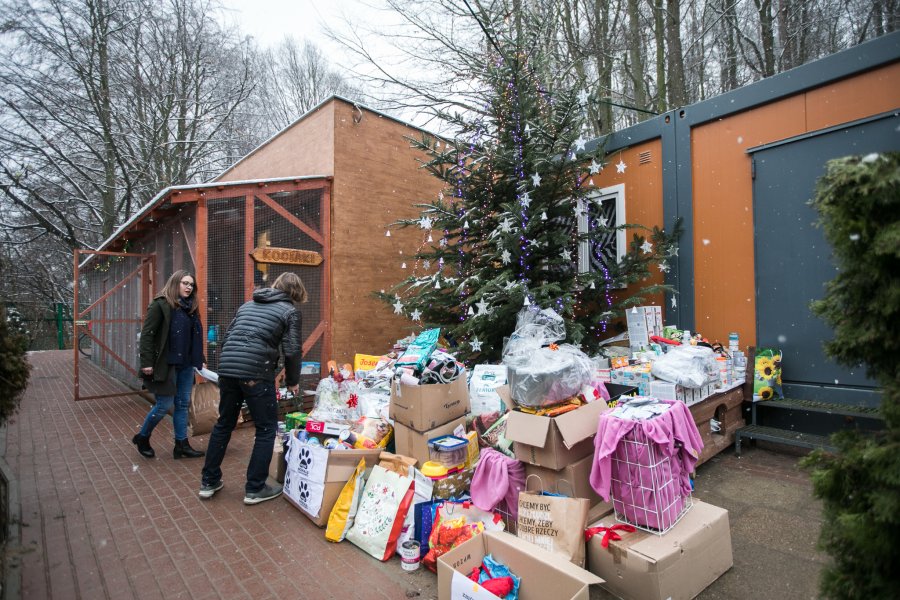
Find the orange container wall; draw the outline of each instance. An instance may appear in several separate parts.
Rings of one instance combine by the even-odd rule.
[[[603,161],[605,165],[602,171],[591,178],[596,188],[603,188],[623,183],[625,187],[625,206],[626,222],[643,225],[651,229],[655,226],[663,227],[664,223],[662,192],[662,145],[660,139],[655,139],[623,150],[610,153]],[[645,304],[662,306],[664,318],[666,312],[665,299],[662,293],[646,297]],[[651,281],[654,285],[664,283],[664,275],[657,269],[651,269]],[[643,286],[633,285],[617,294],[617,296],[627,296]],[[640,230],[629,230],[627,240],[629,244],[634,233],[647,237],[648,232]],[[640,155],[649,153],[649,160],[640,165]],[[624,173],[619,173],[616,166],[620,162],[625,164]]]
[[[738,332],[742,345],[755,345],[756,325],[754,243],[751,161],[746,149],[895,109],[900,103],[900,64],[894,64],[716,121],[694,127],[691,133],[692,158],[695,291],[695,328],[712,340],[724,341],[731,331]]]
[[[420,168],[417,161],[425,158],[421,152],[412,148],[407,137],[420,138],[422,131],[373,112],[360,113],[347,103],[335,103],[334,122],[335,141],[334,158],[335,171],[332,206],[332,346],[334,360],[352,362],[354,353],[380,354],[388,351],[397,339],[422,329],[423,324],[411,321],[407,316],[394,315],[391,307],[372,297],[373,293],[399,282],[413,271],[414,261],[411,257],[429,235],[418,227],[391,230],[391,238],[385,235],[389,224],[401,218],[417,218],[421,212],[414,204],[435,200],[443,183]],[[438,241],[441,233],[434,233],[434,244]],[[408,269],[400,269],[405,260]]]

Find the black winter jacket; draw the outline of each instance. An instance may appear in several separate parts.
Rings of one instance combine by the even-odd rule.
[[[225,335],[218,367],[218,375],[242,379],[261,379],[273,381],[278,373],[279,355],[279,345],[285,360],[285,385],[290,386],[298,384],[302,354],[301,315],[286,293],[270,288],[254,291],[253,299],[239,308]]]

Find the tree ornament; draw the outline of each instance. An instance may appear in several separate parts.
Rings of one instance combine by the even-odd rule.
[[[463,229],[465,230],[469,229],[469,224],[468,220],[466,220],[463,225]]]
[[[482,342],[477,339],[477,337],[470,342],[471,347],[473,352],[480,352],[482,347]]]
[[[547,214],[544,210],[541,215],[541,220],[544,221],[548,220]]]
[[[401,269],[407,269],[407,266],[405,262],[404,261],[401,265]]]
[[[385,238],[386,237],[391,237],[391,233],[390,230],[386,230]]]

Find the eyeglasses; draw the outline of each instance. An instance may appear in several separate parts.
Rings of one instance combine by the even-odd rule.
[[[193,282],[187,281],[181,281],[180,283],[185,286],[193,288],[195,287],[195,284]]]

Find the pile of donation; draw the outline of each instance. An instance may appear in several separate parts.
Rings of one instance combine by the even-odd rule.
[[[704,445],[687,403],[737,384],[742,376],[733,366],[736,341],[727,354],[732,362],[726,375],[714,349],[683,333],[682,343],[663,336],[663,326],[644,322],[647,341],[636,331],[625,361],[589,356],[565,340],[564,320],[552,310],[524,307],[504,348],[501,364],[466,366],[458,362],[435,328],[401,341],[385,356],[361,356],[354,367],[329,364],[329,375],[319,382],[310,414],[288,413],[272,475],[283,480],[286,499],[321,528],[329,542],[350,542],[375,558],[384,562],[397,555],[401,568],[412,571],[422,565],[438,574],[439,598],[587,598],[589,585],[598,583],[622,598],[692,598],[732,566],[727,511],[692,497],[692,474]],[[654,307],[640,307],[642,315],[654,316]]]

